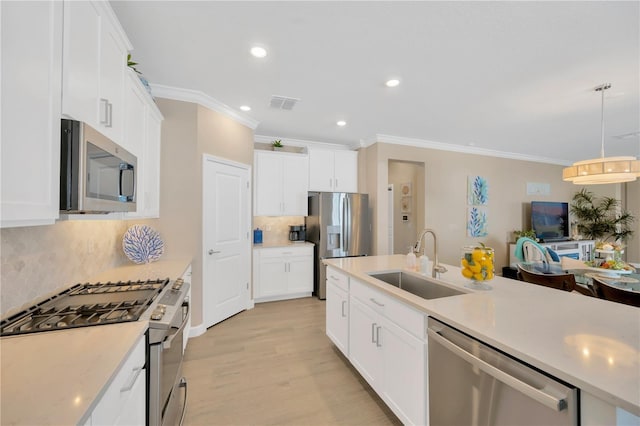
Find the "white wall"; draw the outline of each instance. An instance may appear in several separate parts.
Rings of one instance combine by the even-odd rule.
[[[508,265],[508,244],[513,230],[530,228],[527,218],[527,208],[533,200],[570,202],[574,194],[580,187],[561,180],[562,166],[501,158],[382,143],[376,143],[361,150],[360,155],[366,168],[362,174],[361,191],[369,193],[373,209],[373,222],[375,229],[373,246],[374,254],[387,254],[388,243],[386,230],[388,223],[386,196],[389,172],[389,160],[425,162],[425,227],[432,228],[438,233],[439,259],[445,263],[458,265],[461,247],[482,242],[496,250],[496,270],[500,273],[502,267]],[[488,210],[489,214],[488,235],[483,238],[471,238],[466,236],[467,192],[467,177],[477,175],[485,177],[489,184],[489,197]],[[597,185],[588,188],[595,193],[620,198],[620,185]],[[550,195],[527,195],[527,182],[550,184]],[[428,250],[429,257],[434,257]]]

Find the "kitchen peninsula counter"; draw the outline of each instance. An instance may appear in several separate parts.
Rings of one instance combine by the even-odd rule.
[[[148,328],[148,321],[81,327],[72,329],[42,332],[0,338],[0,370],[2,375],[0,385],[0,425],[66,425],[77,424],[82,421],[91,413],[136,343]],[[190,263],[189,259],[159,261],[142,265],[124,265],[93,276],[88,282],[140,280],[163,278],[175,279],[183,275]]]
[[[493,290],[475,291],[464,287],[469,281],[462,276],[459,267],[446,265],[448,270],[437,281],[469,293],[464,295],[426,300],[370,277],[367,273],[405,269],[405,255],[393,255],[331,259],[324,260],[325,264],[339,269],[355,279],[393,296],[411,306],[556,377],[566,381],[608,403],[640,416],[640,309],[634,307],[500,277],[495,277],[489,284]]]

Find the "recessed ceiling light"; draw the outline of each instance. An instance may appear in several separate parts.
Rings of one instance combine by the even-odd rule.
[[[246,105],[242,105],[241,107],[240,105],[240,109],[243,111],[247,112],[251,110],[251,107],[250,107]]]
[[[343,127],[341,126],[345,126],[347,124],[346,121],[342,120],[340,120],[336,122],[337,125]]]
[[[250,49],[250,52],[254,57],[259,58],[263,58],[267,56],[267,51],[263,47],[257,46],[255,46]]]
[[[385,85],[388,87],[395,87],[399,85],[400,84],[400,80],[396,79],[391,79],[387,81],[386,81]]]

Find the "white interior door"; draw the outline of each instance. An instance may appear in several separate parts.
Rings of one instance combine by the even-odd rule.
[[[249,286],[251,267],[251,260],[249,236],[250,219],[250,210],[249,166],[230,162],[205,155],[203,167],[203,313],[205,327],[209,327],[243,310],[248,306],[250,293]]]

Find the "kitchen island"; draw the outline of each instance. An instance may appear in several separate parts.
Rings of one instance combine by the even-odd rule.
[[[488,291],[477,291],[464,287],[468,282],[462,275],[459,267],[446,265],[448,270],[437,281],[467,294],[427,300],[371,277],[368,273],[403,270],[405,266],[405,255],[350,258],[328,259],[324,263],[343,272],[353,279],[387,295],[418,311],[422,312],[579,388],[583,399],[582,413],[591,408],[586,406],[587,396],[640,417],[640,309],[634,307],[499,277],[489,282],[492,289]]]
[[[148,322],[140,320],[126,323],[73,328],[64,330],[41,332],[0,338],[0,364],[1,368],[0,397],[0,425],[66,425],[84,423],[90,416],[136,346],[147,331]],[[90,278],[89,282],[131,280],[143,280],[161,278],[178,278],[186,271],[190,263],[188,259],[163,261],[142,265],[127,265],[109,270]]]

